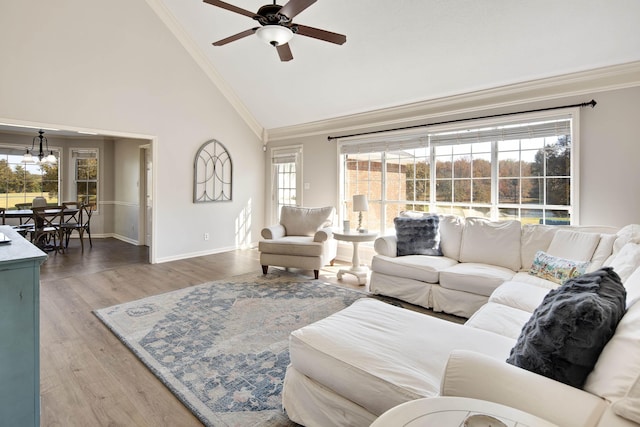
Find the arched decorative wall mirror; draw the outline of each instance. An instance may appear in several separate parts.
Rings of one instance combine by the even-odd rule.
[[[228,201],[232,200],[232,159],[225,146],[217,140],[213,139],[204,143],[200,148],[196,154],[194,164],[194,195],[193,199],[194,203],[198,203],[224,201]]]

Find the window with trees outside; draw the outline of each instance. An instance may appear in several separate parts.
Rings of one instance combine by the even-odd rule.
[[[17,209],[17,204],[26,203],[31,203],[36,196],[46,197],[48,203],[57,204],[59,195],[59,183],[58,164],[48,164],[22,163],[24,149],[0,146],[0,206],[9,209]],[[59,159],[59,152],[53,150],[55,156]]]
[[[501,123],[487,122],[465,123],[465,127],[432,128],[381,137],[346,140],[339,143],[342,218],[356,221],[356,213],[352,212],[352,195],[367,194],[369,202],[369,211],[364,213],[363,227],[391,234],[394,229],[393,219],[402,211],[411,210],[488,218],[492,220],[517,219],[524,223],[570,224],[576,221],[575,197],[577,193],[576,164],[576,136],[574,131],[578,112],[574,110],[555,116],[527,116]]]
[[[97,207],[98,203],[98,149],[72,149],[72,155],[75,165],[75,180],[76,199],[78,203],[93,204]]]

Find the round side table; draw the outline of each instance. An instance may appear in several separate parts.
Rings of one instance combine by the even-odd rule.
[[[351,232],[338,232],[334,231],[333,235],[336,240],[352,242],[353,246],[352,266],[348,269],[340,269],[337,274],[338,279],[341,280],[344,274],[351,274],[357,277],[359,285],[363,285],[366,283],[367,275],[369,270],[367,266],[364,265],[360,265],[359,252],[359,243],[364,242],[374,241],[378,234],[374,232],[367,232],[363,233],[355,231]]]
[[[375,420],[370,427],[437,427],[488,426],[493,424],[480,422],[464,424],[466,419],[473,415],[481,415],[494,417],[509,427],[559,427],[554,424],[538,417],[520,410],[496,403],[475,399],[456,397],[435,397],[414,400],[402,404],[390,409]]]

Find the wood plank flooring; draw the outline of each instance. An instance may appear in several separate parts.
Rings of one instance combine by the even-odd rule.
[[[154,265],[148,264],[148,250],[113,239],[94,239],[93,248],[86,246],[83,254],[77,240],[72,240],[67,254],[51,254],[41,268],[40,318],[41,330],[41,425],[49,427],[98,426],[200,426],[201,424],[147,368],[92,314],[93,310],[202,283],[260,270],[257,250],[241,250]],[[335,276],[337,266],[321,271],[321,279],[337,283]],[[353,278],[345,277],[343,285],[360,289]],[[302,272],[312,277],[313,272]]]

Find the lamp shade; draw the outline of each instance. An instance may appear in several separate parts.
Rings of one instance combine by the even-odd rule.
[[[277,46],[285,44],[289,42],[293,37],[293,32],[289,28],[279,25],[267,25],[257,29],[256,34],[260,39],[273,46]]]
[[[368,203],[367,196],[365,195],[354,195],[353,198],[353,211],[355,212],[359,212],[368,211]]]

